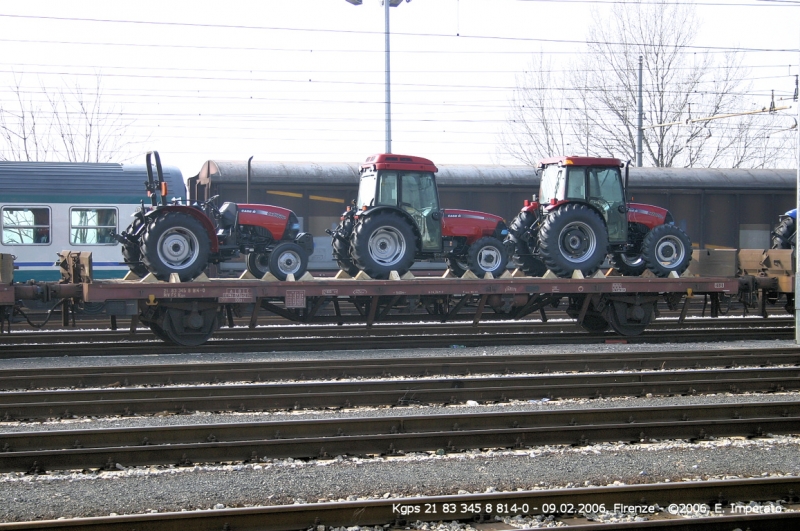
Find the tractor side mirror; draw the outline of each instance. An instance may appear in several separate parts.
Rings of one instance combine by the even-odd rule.
[[[431,213],[431,217],[434,221],[438,221],[440,220],[442,216],[442,212],[440,210],[436,210]]]
[[[618,207],[618,211],[623,214],[627,212],[628,210],[627,206],[624,204],[620,204]]]

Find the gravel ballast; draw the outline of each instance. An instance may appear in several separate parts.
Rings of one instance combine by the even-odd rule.
[[[220,508],[355,499],[367,497],[397,497],[591,485],[628,484],[773,475],[800,475],[800,436],[777,436],[761,439],[732,438],[698,442],[667,441],[651,444],[598,444],[586,447],[550,446],[519,450],[489,450],[443,455],[434,452],[400,457],[342,458],[309,461],[273,460],[250,464],[223,464],[189,467],[138,467],[107,471],[65,471],[32,477],[20,473],[0,474],[0,521],[11,521]],[[797,393],[723,394],[708,396],[515,402],[510,404],[444,407],[363,408],[345,411],[309,411],[289,413],[168,415],[148,417],[67,420],[39,423],[0,422],[0,432],[277,420],[350,416],[410,415],[442,413],[615,407],[755,402],[798,399]],[[4,360],[5,367],[45,367],[159,363],[309,359],[353,359],[447,355],[451,356],[577,352],[691,350],[699,352],[715,349],[795,346],[791,341],[752,341],[710,344],[654,345],[571,345],[543,347],[461,348],[418,351],[407,350],[294,353],[181,355]]]

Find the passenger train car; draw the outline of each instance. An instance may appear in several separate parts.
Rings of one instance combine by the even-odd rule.
[[[770,230],[784,212],[795,207],[796,170],[640,168],[631,167],[630,172],[629,200],[664,207],[672,213],[676,223],[689,235],[696,249],[770,248]],[[293,210],[301,220],[303,230],[315,235],[315,251],[309,263],[309,269],[335,268],[331,253],[330,240],[324,231],[335,227],[346,207],[358,195],[359,163],[295,163],[253,162],[248,185],[247,163],[242,161],[220,161],[208,160],[198,174],[186,180],[190,200],[200,200],[215,195],[220,195],[219,201],[250,202],[276,204]],[[437,165],[440,205],[444,208],[461,208],[496,213],[509,221],[515,217],[526,199],[538,192],[539,176],[531,166]],[[222,265],[226,268],[242,269],[244,265],[233,263]]]
[[[144,184],[147,179],[145,166],[105,163],[0,162],[0,252],[14,255],[14,262],[18,269],[14,271],[14,282],[25,282],[29,280],[52,281],[61,279],[59,268],[55,265],[58,252],[63,250],[92,251],[94,279],[122,278],[130,269],[122,263],[121,247],[112,235],[127,227],[136,208],[144,201],[149,203]],[[170,197],[185,198],[185,187],[180,169],[173,167],[164,167],[164,176],[168,183]]]

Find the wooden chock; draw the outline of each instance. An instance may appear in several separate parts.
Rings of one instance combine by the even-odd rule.
[[[194,279],[194,282],[209,282],[210,280],[208,276],[203,272],[199,275],[199,276]]]
[[[639,276],[642,278],[658,278],[653,272],[648,269],[647,269]]]
[[[491,280],[495,278],[493,274],[490,272],[486,272],[484,275],[484,279],[487,280]]]
[[[312,281],[316,278],[307,271],[297,280],[300,281]]]
[[[577,270],[573,270],[573,272],[571,276],[572,279],[583,279],[585,278],[582,272],[581,271],[576,269]]]
[[[479,279],[471,270],[467,270],[461,277],[461,279],[468,280],[479,280]]]
[[[513,278],[521,278],[526,277],[526,275],[524,271],[518,268],[517,268],[509,275]]]
[[[398,272],[394,270],[390,271],[389,280],[393,280],[397,281],[401,280],[401,278]]]
[[[372,280],[372,278],[367,274],[363,271],[359,271],[359,273],[355,276],[355,280]]]
[[[288,273],[286,277],[285,281],[290,282],[294,282],[296,281],[295,277],[293,273]]]
[[[555,279],[559,278],[557,275],[550,270],[548,269],[542,277],[544,279]]]
[[[512,275],[508,270],[504,270],[504,271],[499,278],[503,279],[504,278],[512,278]]]
[[[441,278],[447,279],[448,278],[457,278],[457,277],[450,269],[446,269],[444,274],[443,274]]]
[[[249,280],[256,279],[256,278],[250,271],[246,270],[238,277],[241,280]]]
[[[591,278],[605,278],[605,276],[602,271],[598,269],[595,273]]]
[[[180,275],[174,272],[170,274],[169,279],[169,283],[181,283]]]
[[[404,280],[411,280],[415,279],[415,276],[410,272],[412,271],[408,271],[403,275],[402,274],[401,279]]]
[[[273,282],[278,281],[279,281],[277,277],[274,276],[271,272],[267,272],[261,279],[261,281]]]
[[[159,282],[157,278],[151,273],[149,273],[138,282],[145,283],[154,283]]]
[[[346,272],[340,269],[334,277],[334,279],[352,279],[352,277]]]
[[[130,281],[141,280],[141,278],[132,271],[130,271],[123,277],[122,281]]]

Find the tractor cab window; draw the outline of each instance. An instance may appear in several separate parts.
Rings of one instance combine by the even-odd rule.
[[[417,210],[423,211],[438,210],[438,199],[433,174],[429,173],[406,173],[402,175],[401,204]]]
[[[378,198],[376,202],[377,205],[397,206],[398,200],[398,174],[395,172],[381,172],[378,187]]]
[[[548,203],[553,198],[557,198],[559,189],[563,180],[563,170],[556,165],[550,165],[545,167],[542,173],[540,185],[539,201],[543,203]]]
[[[585,168],[569,168],[568,173],[566,199],[579,200],[586,200],[585,172]]]
[[[589,192],[587,200],[602,212],[607,224],[610,242],[627,240],[627,216],[620,211],[619,207],[624,204],[624,198],[621,174],[619,168],[613,167],[611,168],[588,168],[588,175]]]
[[[370,207],[374,206],[376,189],[377,177],[375,174],[371,174],[362,177],[360,181],[357,200],[356,204],[356,208],[360,210],[364,206]]]

